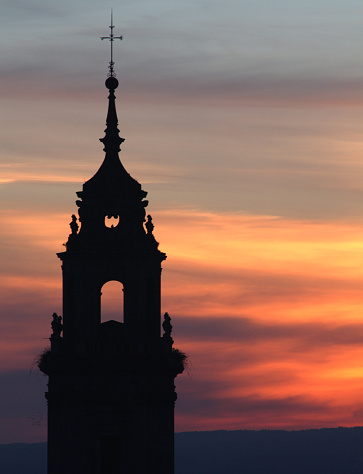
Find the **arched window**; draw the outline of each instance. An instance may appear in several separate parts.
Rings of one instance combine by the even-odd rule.
[[[120,282],[112,280],[104,284],[101,291],[101,323],[112,320],[124,323],[124,297],[123,286]]]

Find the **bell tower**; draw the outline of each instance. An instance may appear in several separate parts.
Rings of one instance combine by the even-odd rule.
[[[48,407],[48,474],[121,474],[174,473],[174,406],[176,398],[174,378],[184,370],[185,355],[173,347],[170,318],[167,312],[161,325],[161,264],[166,258],[154,236],[151,215],[146,217],[147,195],[138,182],[127,173],[119,158],[120,147],[124,139],[120,137],[115,102],[115,93],[118,83],[113,70],[112,46],[113,38],[113,25],[111,20],[111,54],[110,71],[105,84],[109,92],[105,137],[99,140],[104,144],[105,158],[96,174],[83,185],[82,191],[77,192],[78,219],[74,214],[70,225],[71,231],[64,251],[57,254],[62,263],[63,279],[63,319],[55,313],[52,322],[51,348],[43,353],[39,360],[39,369],[49,376],[47,397]],[[112,320],[101,323],[101,290],[104,284],[114,279],[123,285],[123,322]]]

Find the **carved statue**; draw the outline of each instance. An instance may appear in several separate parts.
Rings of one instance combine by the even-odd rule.
[[[148,215],[147,217],[147,221],[145,225],[146,229],[148,234],[152,234],[154,227],[153,222],[152,224],[152,219],[151,215]]]
[[[71,235],[76,235],[78,232],[79,226],[77,222],[77,218],[74,214],[71,216],[72,220],[70,224],[69,223],[71,230]]]
[[[53,321],[51,322],[51,326],[53,331],[53,335],[57,337],[60,337],[62,330],[63,330],[62,317],[56,313],[53,313],[52,318],[53,316]]]
[[[167,337],[171,337],[172,327],[171,322],[171,318],[167,312],[164,315],[164,320],[162,324],[162,325],[164,332],[164,336]]]

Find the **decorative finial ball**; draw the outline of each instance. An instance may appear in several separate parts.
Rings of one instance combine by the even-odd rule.
[[[116,77],[112,76],[111,76],[107,78],[105,82],[106,87],[110,90],[114,90],[118,87],[119,83],[119,82]]]

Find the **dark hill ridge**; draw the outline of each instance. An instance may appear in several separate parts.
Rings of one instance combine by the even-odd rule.
[[[36,443],[32,444],[22,443],[16,443],[12,444],[4,444],[0,445],[0,474],[46,474],[46,464],[47,448],[46,443]]]
[[[215,474],[318,474],[363,474],[363,426],[353,428],[336,428],[296,431],[271,430],[253,431],[227,431],[193,432],[180,433],[176,435],[176,474],[198,474],[202,473]]]
[[[336,428],[296,431],[271,430],[253,431],[217,431],[177,433],[175,439],[176,468],[175,474],[323,474],[363,474],[363,426],[353,428]],[[34,444],[16,444],[0,445],[0,474],[46,474],[46,443],[36,443]]]

